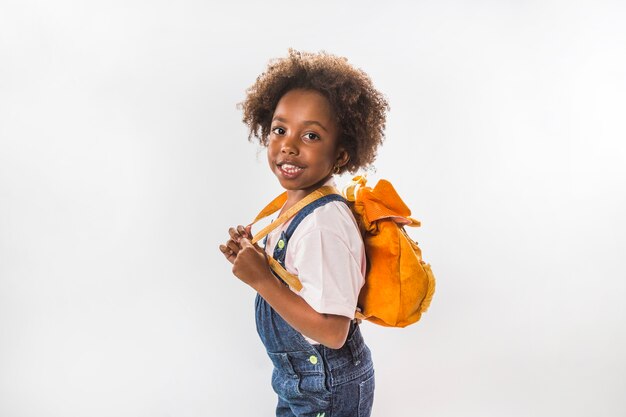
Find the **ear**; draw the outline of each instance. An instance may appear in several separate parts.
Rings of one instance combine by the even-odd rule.
[[[342,167],[347,164],[350,159],[350,157],[348,153],[344,148],[340,147],[337,152],[336,163],[335,161],[335,166],[340,167]]]

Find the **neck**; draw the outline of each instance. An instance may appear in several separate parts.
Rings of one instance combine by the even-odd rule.
[[[311,186],[304,189],[287,190],[287,200],[281,212],[281,213],[288,209],[309,194],[325,184],[332,176],[331,174],[326,177],[317,183]]]

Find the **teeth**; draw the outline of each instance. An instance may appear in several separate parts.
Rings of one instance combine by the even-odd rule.
[[[282,170],[290,174],[292,174],[298,172],[302,170],[302,168],[289,164],[283,164],[281,167]]]

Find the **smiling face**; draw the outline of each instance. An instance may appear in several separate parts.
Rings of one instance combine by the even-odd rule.
[[[300,198],[319,187],[330,178],[336,165],[343,166],[347,161],[349,155],[338,145],[339,127],[329,101],[320,93],[313,90],[293,89],[282,96],[277,105],[273,115],[268,145],[268,159],[270,168],[291,197]]]

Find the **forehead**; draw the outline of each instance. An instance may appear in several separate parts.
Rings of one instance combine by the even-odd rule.
[[[296,119],[322,121],[329,123],[334,122],[335,116],[330,103],[324,95],[314,90],[294,89],[284,94],[279,101],[274,112],[274,118],[279,117],[289,119]]]

